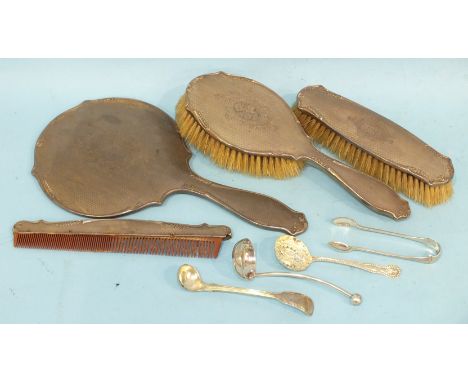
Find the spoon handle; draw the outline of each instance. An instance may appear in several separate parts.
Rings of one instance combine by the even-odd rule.
[[[368,272],[387,276],[393,278],[399,277],[401,271],[399,267],[395,265],[386,265],[384,266],[371,263],[365,263],[357,261],[351,260],[339,259],[323,257],[314,257],[312,261],[325,262],[339,264],[348,266],[364,270]]]
[[[296,292],[285,292],[275,293],[253,289],[230,286],[226,286],[217,284],[205,284],[201,290],[201,291],[216,292],[233,293],[254,296],[273,299],[297,309],[308,315],[312,315],[313,311],[313,303],[310,297]]]
[[[254,277],[287,277],[306,280],[314,281],[332,288],[336,290],[344,295],[351,298],[354,294],[334,284],[318,278],[308,275],[299,273],[283,272],[263,272],[261,273],[256,273]]]

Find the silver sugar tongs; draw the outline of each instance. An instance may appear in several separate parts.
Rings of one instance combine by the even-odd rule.
[[[342,242],[334,241],[329,242],[330,246],[338,250],[346,252],[357,251],[380,255],[406,260],[429,264],[437,261],[440,257],[441,247],[439,243],[429,238],[420,237],[403,234],[360,225],[352,219],[344,217],[334,218],[332,222],[336,225],[342,227],[353,227],[358,229],[364,231],[387,235],[414,241],[422,244],[429,248],[432,252],[432,254],[425,256],[406,256],[358,246],[352,246]]]

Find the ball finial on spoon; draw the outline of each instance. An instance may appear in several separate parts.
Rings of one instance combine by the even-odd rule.
[[[351,293],[344,289],[326,281],[307,275],[289,272],[268,272],[256,273],[256,258],[254,246],[250,240],[246,238],[241,240],[235,244],[232,253],[232,259],[233,265],[237,273],[244,279],[251,280],[256,277],[286,277],[309,280],[310,281],[314,281],[330,287],[334,289],[348,297],[352,305],[360,305],[362,301],[361,295],[356,293]]]

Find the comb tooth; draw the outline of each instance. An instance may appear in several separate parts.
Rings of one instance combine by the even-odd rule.
[[[181,250],[181,241],[179,240],[174,240],[174,243],[176,247],[176,254],[177,256],[181,256],[182,251]]]
[[[184,255],[186,256],[190,256],[192,250],[191,249],[191,243],[193,243],[189,240],[183,240],[185,241],[184,246]]]
[[[176,255],[175,246],[175,240],[171,238],[168,243],[169,245],[170,251],[172,256]]]
[[[130,238],[128,249],[128,253],[134,253],[136,248],[137,248],[137,238],[133,236]]]
[[[117,237],[116,246],[116,251],[120,253],[123,253],[124,239],[120,236]]]
[[[138,249],[138,237],[132,237],[131,240],[131,245],[129,251],[131,253],[137,253]]]
[[[193,253],[194,256],[200,256],[201,246],[201,241],[196,241],[195,244],[195,251]]]
[[[200,240],[199,243],[199,256],[202,257],[203,257],[205,246],[205,242],[202,240]]]
[[[193,257],[195,253],[198,257],[197,250],[197,242],[190,242],[189,244],[190,250],[188,255],[189,257]]]
[[[146,242],[145,238],[141,236],[139,239],[140,242],[139,247],[139,254],[141,254],[145,253]]]
[[[184,250],[184,239],[179,239],[177,240],[178,248],[178,256],[183,256]]]
[[[107,250],[109,252],[114,252],[115,250],[114,251],[115,245],[115,236],[110,236],[109,238]]]
[[[149,237],[146,241],[145,249],[144,253],[147,254],[151,253],[150,252],[150,248],[152,239],[150,238]]]
[[[194,247],[196,250],[195,243],[191,241],[187,241],[187,256],[191,256],[194,251]]]
[[[193,244],[193,242],[189,241],[187,241],[186,246],[186,251],[187,249],[186,255],[189,256],[190,256],[193,250],[192,246]]]
[[[150,238],[152,239],[148,239],[147,252],[145,253],[149,254],[153,254],[154,250],[154,247],[156,240],[155,238]]]
[[[129,243],[129,239],[125,237],[122,237],[122,245],[121,252],[123,253],[127,253],[128,243]]]
[[[205,240],[205,250],[204,257],[207,258],[208,258],[210,254],[211,242],[209,240]]]
[[[211,258],[213,257],[214,241],[212,240],[211,239],[208,243],[208,249],[207,258]]]
[[[140,253],[141,249],[141,238],[137,236],[137,237],[132,238],[134,239],[132,251],[134,253]]]
[[[93,239],[94,241],[94,248],[97,248],[100,252],[104,252],[105,250],[104,244],[105,242],[105,235],[94,235]]]
[[[158,246],[157,250],[158,252],[156,253],[161,254],[165,253],[164,252],[163,247],[163,241],[162,239],[158,239]]]
[[[141,239],[141,245],[140,252],[143,256],[144,255],[148,254],[148,245],[151,239],[146,238],[142,236]]]
[[[156,238],[152,238],[152,240],[150,240],[149,248],[148,250],[148,254],[154,255],[158,253],[157,251],[158,239]]]
[[[213,257],[216,258],[218,257],[219,251],[222,243],[222,239],[218,239],[220,238],[216,239],[215,238],[214,242]]]
[[[205,241],[200,242],[202,243],[202,250],[201,257],[206,257],[207,246],[207,242]]]
[[[197,251],[197,242],[190,242],[189,244],[189,248],[190,248],[188,256],[191,257],[195,256],[194,255],[198,256]]]

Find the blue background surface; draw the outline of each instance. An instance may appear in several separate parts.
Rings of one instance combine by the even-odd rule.
[[[468,60],[329,60],[257,59],[195,60],[0,60],[0,204],[0,322],[5,323],[452,323],[468,322],[468,270],[466,200],[467,191]],[[307,215],[310,228],[301,237],[315,255],[344,257],[381,263],[397,263],[403,268],[401,278],[394,280],[342,266],[321,263],[313,264],[305,273],[328,280],[363,295],[363,305],[352,307],[344,297],[323,286],[299,280],[272,278],[244,281],[234,273],[231,264],[231,250],[236,241],[248,236],[256,245],[258,272],[282,270],[273,253],[274,241],[280,233],[257,228],[205,199],[180,194],[169,197],[161,207],[154,207],[132,214],[129,218],[159,220],[193,224],[224,224],[232,227],[233,239],[224,243],[218,260],[189,259],[153,256],[59,252],[12,248],[12,227],[16,221],[42,219],[52,221],[80,219],[51,203],[31,174],[35,141],[47,123],[57,115],[84,100],[115,96],[135,98],[154,104],[173,116],[176,103],[189,81],[198,75],[220,70],[253,78],[272,88],[292,104],[298,91],[306,85],[319,84],[360,103],[397,122],[452,159],[455,167],[454,197],[444,205],[429,209],[411,202],[412,216],[405,221],[396,222],[373,213],[350,196],[325,174],[309,166],[300,177],[284,181],[257,179],[218,168],[194,149],[191,168],[203,177],[224,184],[271,195]],[[441,242],[443,251],[440,261],[430,266],[357,253],[341,254],[327,248],[327,241],[345,239],[350,243],[415,255],[421,252],[419,246],[378,235],[349,231],[332,226],[330,220],[338,216],[351,216],[362,224],[431,237]],[[177,267],[186,262],[196,265],[205,281],[278,291],[293,290],[309,294],[315,302],[315,313],[311,318],[274,301],[228,294],[190,293],[179,287],[176,277]]]

